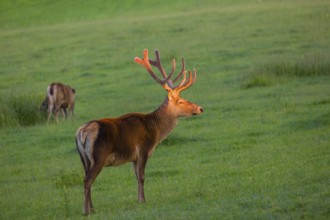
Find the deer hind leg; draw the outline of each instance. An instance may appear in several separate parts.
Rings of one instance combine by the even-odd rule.
[[[75,116],[74,115],[74,108],[75,106],[73,102],[69,108],[69,112],[71,113],[71,117]]]
[[[148,156],[147,155],[141,157],[136,161],[133,162],[134,169],[138,184],[138,202],[145,202],[144,187],[144,174],[145,168],[147,161]]]
[[[94,164],[94,160],[89,157],[84,157],[84,156],[80,154],[83,164],[85,172],[84,185],[84,202],[83,215],[87,215],[94,212],[94,210],[91,197],[91,188],[92,184],[102,169],[104,164],[105,163],[101,162]]]
[[[94,143],[95,142],[91,141],[90,136],[83,132],[84,131],[79,131],[78,133],[77,131],[76,141],[78,150],[84,167],[85,172],[84,185],[84,202],[83,213],[84,215],[88,215],[93,212],[94,212],[91,195],[91,187],[94,181],[102,169],[103,168],[106,157],[102,155],[100,155],[100,157],[95,158],[93,154],[94,150]]]
[[[51,112],[48,112],[47,120],[47,124],[49,124],[50,119],[51,115]]]
[[[54,115],[57,125],[59,123],[58,119],[58,115],[59,111],[56,109],[55,108]]]
[[[77,131],[76,137],[76,141],[77,149],[79,153],[84,169],[85,173],[84,184],[84,202],[83,213],[84,215],[88,215],[91,211],[93,208],[91,198],[91,187],[93,180],[94,179],[96,178],[95,174],[95,170],[94,159],[92,156],[92,154],[88,149],[91,144],[88,135],[82,130]],[[93,172],[95,177],[93,178]]]
[[[84,205],[83,214],[86,215],[87,215],[94,212],[94,210],[91,197],[91,186],[94,181],[102,169],[103,168],[103,164],[100,163],[95,165],[88,171],[87,172],[84,181]]]
[[[54,109],[54,115],[57,125],[59,122],[58,118],[61,111],[62,115],[63,114],[62,110],[61,105],[55,104]]]

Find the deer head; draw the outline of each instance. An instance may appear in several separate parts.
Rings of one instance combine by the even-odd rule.
[[[192,71],[188,70],[188,77],[185,67],[184,59],[182,57],[182,68],[178,75],[172,80],[171,78],[175,70],[176,66],[175,59],[172,59],[172,69],[169,75],[166,73],[161,63],[159,51],[155,49],[156,60],[154,61],[148,58],[148,50],[145,48],[142,59],[137,57],[133,58],[135,62],[144,66],[148,72],[156,82],[160,84],[167,92],[168,109],[171,114],[176,117],[182,117],[201,114],[204,111],[201,107],[180,97],[180,92],[188,88],[195,82],[196,78],[196,70]],[[157,67],[163,78],[162,80],[154,73],[151,66]],[[176,83],[181,77],[182,79],[180,83]]]

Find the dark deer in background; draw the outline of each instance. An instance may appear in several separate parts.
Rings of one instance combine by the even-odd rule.
[[[39,110],[45,110],[47,109],[48,114],[47,123],[49,123],[51,115],[52,114],[53,114],[56,121],[58,124],[58,115],[59,111],[61,111],[63,116],[67,117],[68,116],[67,109],[69,109],[69,114],[74,115],[74,107],[75,93],[75,89],[74,89],[67,85],[65,85],[61,83],[51,83],[47,88],[47,95],[42,103],[39,108]]]
[[[157,144],[169,135],[176,125],[179,117],[184,117],[201,114],[203,110],[201,107],[180,97],[180,92],[186,89],[192,85],[196,78],[196,71],[186,73],[184,65],[184,61],[182,58],[182,68],[177,77],[172,80],[170,80],[175,70],[175,60],[172,61],[172,69],[171,73],[167,75],[161,64],[159,53],[155,51],[157,61],[149,60],[148,55],[148,50],[145,49],[143,59],[135,58],[134,61],[144,66],[153,79],[163,87],[167,91],[167,95],[163,103],[154,111],[148,114],[135,113],[131,113],[115,118],[107,118],[90,121],[79,128],[76,133],[76,140],[77,148],[83,164],[85,173],[84,184],[84,204],[83,213],[86,215],[93,211],[91,195],[91,185],[98,175],[104,166],[117,166],[132,161],[138,184],[138,201],[145,202],[144,187],[144,172],[147,160],[152,154]],[[158,78],[151,68],[151,65],[157,67],[161,74],[163,79]],[[182,78],[181,82],[175,85],[176,81]]]

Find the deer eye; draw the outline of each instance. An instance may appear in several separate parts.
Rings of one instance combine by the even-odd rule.
[[[177,103],[180,104],[184,104],[184,101],[181,100]]]

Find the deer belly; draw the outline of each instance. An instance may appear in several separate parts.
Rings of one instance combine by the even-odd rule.
[[[156,147],[156,145],[154,145],[148,152],[148,157],[152,157],[151,156],[153,153]]]
[[[133,154],[129,156],[125,156],[117,153],[111,153],[107,158],[105,162],[104,166],[118,166],[124,164],[128,162],[130,162],[136,159],[136,156],[135,151]]]
[[[116,166],[121,165],[128,162],[126,159],[122,158],[121,158],[117,155],[114,153],[112,154],[110,154],[107,158],[105,162],[105,165],[103,166]]]

